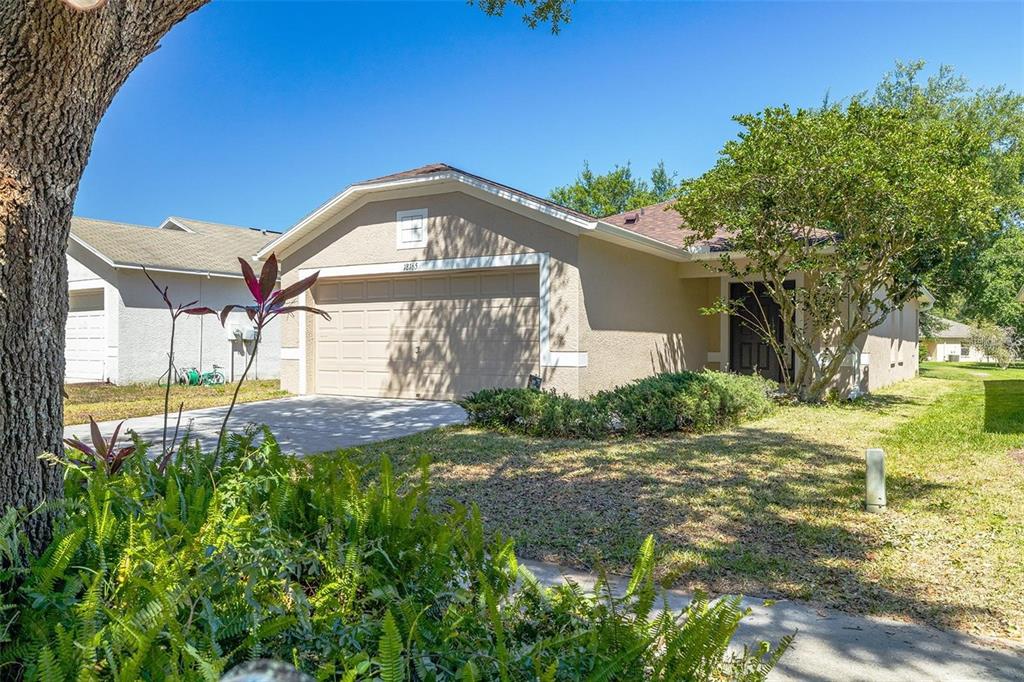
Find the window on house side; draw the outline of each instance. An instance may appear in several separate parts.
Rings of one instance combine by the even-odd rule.
[[[398,249],[421,248],[426,246],[427,240],[427,209],[416,209],[414,210],[400,211],[396,212],[396,245]]]

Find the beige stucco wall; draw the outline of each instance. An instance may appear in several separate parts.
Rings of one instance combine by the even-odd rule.
[[[678,263],[585,236],[579,241],[579,266],[583,305],[580,310],[580,348],[588,353],[588,366],[581,371],[581,394],[586,395],[660,372],[703,368],[706,364],[710,338],[717,345],[717,319],[701,315],[699,309],[715,298],[708,291],[712,285],[717,296],[718,279],[704,278],[683,279],[678,276]]]
[[[903,309],[892,312],[884,321],[858,340],[855,345],[867,363],[859,365],[859,375],[853,367],[844,367],[840,377],[840,386],[849,389],[857,388],[861,391],[873,391],[896,382],[911,378],[917,375],[919,369],[918,338],[920,304],[914,300],[905,305]]]

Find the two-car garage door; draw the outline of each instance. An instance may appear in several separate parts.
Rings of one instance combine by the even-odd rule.
[[[525,386],[530,374],[538,371],[538,273],[536,268],[508,268],[464,272],[330,280],[320,283],[314,293],[315,304],[331,313],[331,321],[311,316],[315,321],[315,392],[329,394],[444,399],[455,398],[481,388],[497,386]]]

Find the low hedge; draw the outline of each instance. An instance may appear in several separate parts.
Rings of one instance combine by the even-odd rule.
[[[459,402],[467,412],[471,423],[490,428],[548,437],[603,438],[613,434],[645,435],[676,431],[708,431],[768,414],[774,408],[769,394],[776,386],[763,378],[715,371],[661,373],[600,393],[586,399],[578,399],[554,392],[515,388],[485,389],[468,396]]]

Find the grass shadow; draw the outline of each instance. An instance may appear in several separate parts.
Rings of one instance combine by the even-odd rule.
[[[437,505],[448,499],[477,504],[488,527],[514,538],[521,556],[589,569],[600,566],[619,574],[628,570],[644,537],[653,533],[659,545],[661,577],[678,588],[808,600],[849,611],[905,614],[940,626],[955,627],[974,615],[967,606],[946,604],[925,586],[896,575],[880,580],[865,569],[876,555],[887,550],[883,533],[876,532],[886,519],[863,512],[863,460],[846,449],[759,425],[703,436],[620,440],[615,442],[552,441],[453,428],[367,449],[357,456],[374,459],[385,451],[400,469],[410,469],[422,453],[432,457]],[[938,503],[943,496],[943,484],[894,474],[888,480],[894,498]]]
[[[985,404],[984,428],[986,432],[1000,434],[1017,434],[1024,433],[1024,380],[998,380],[984,382]]]

